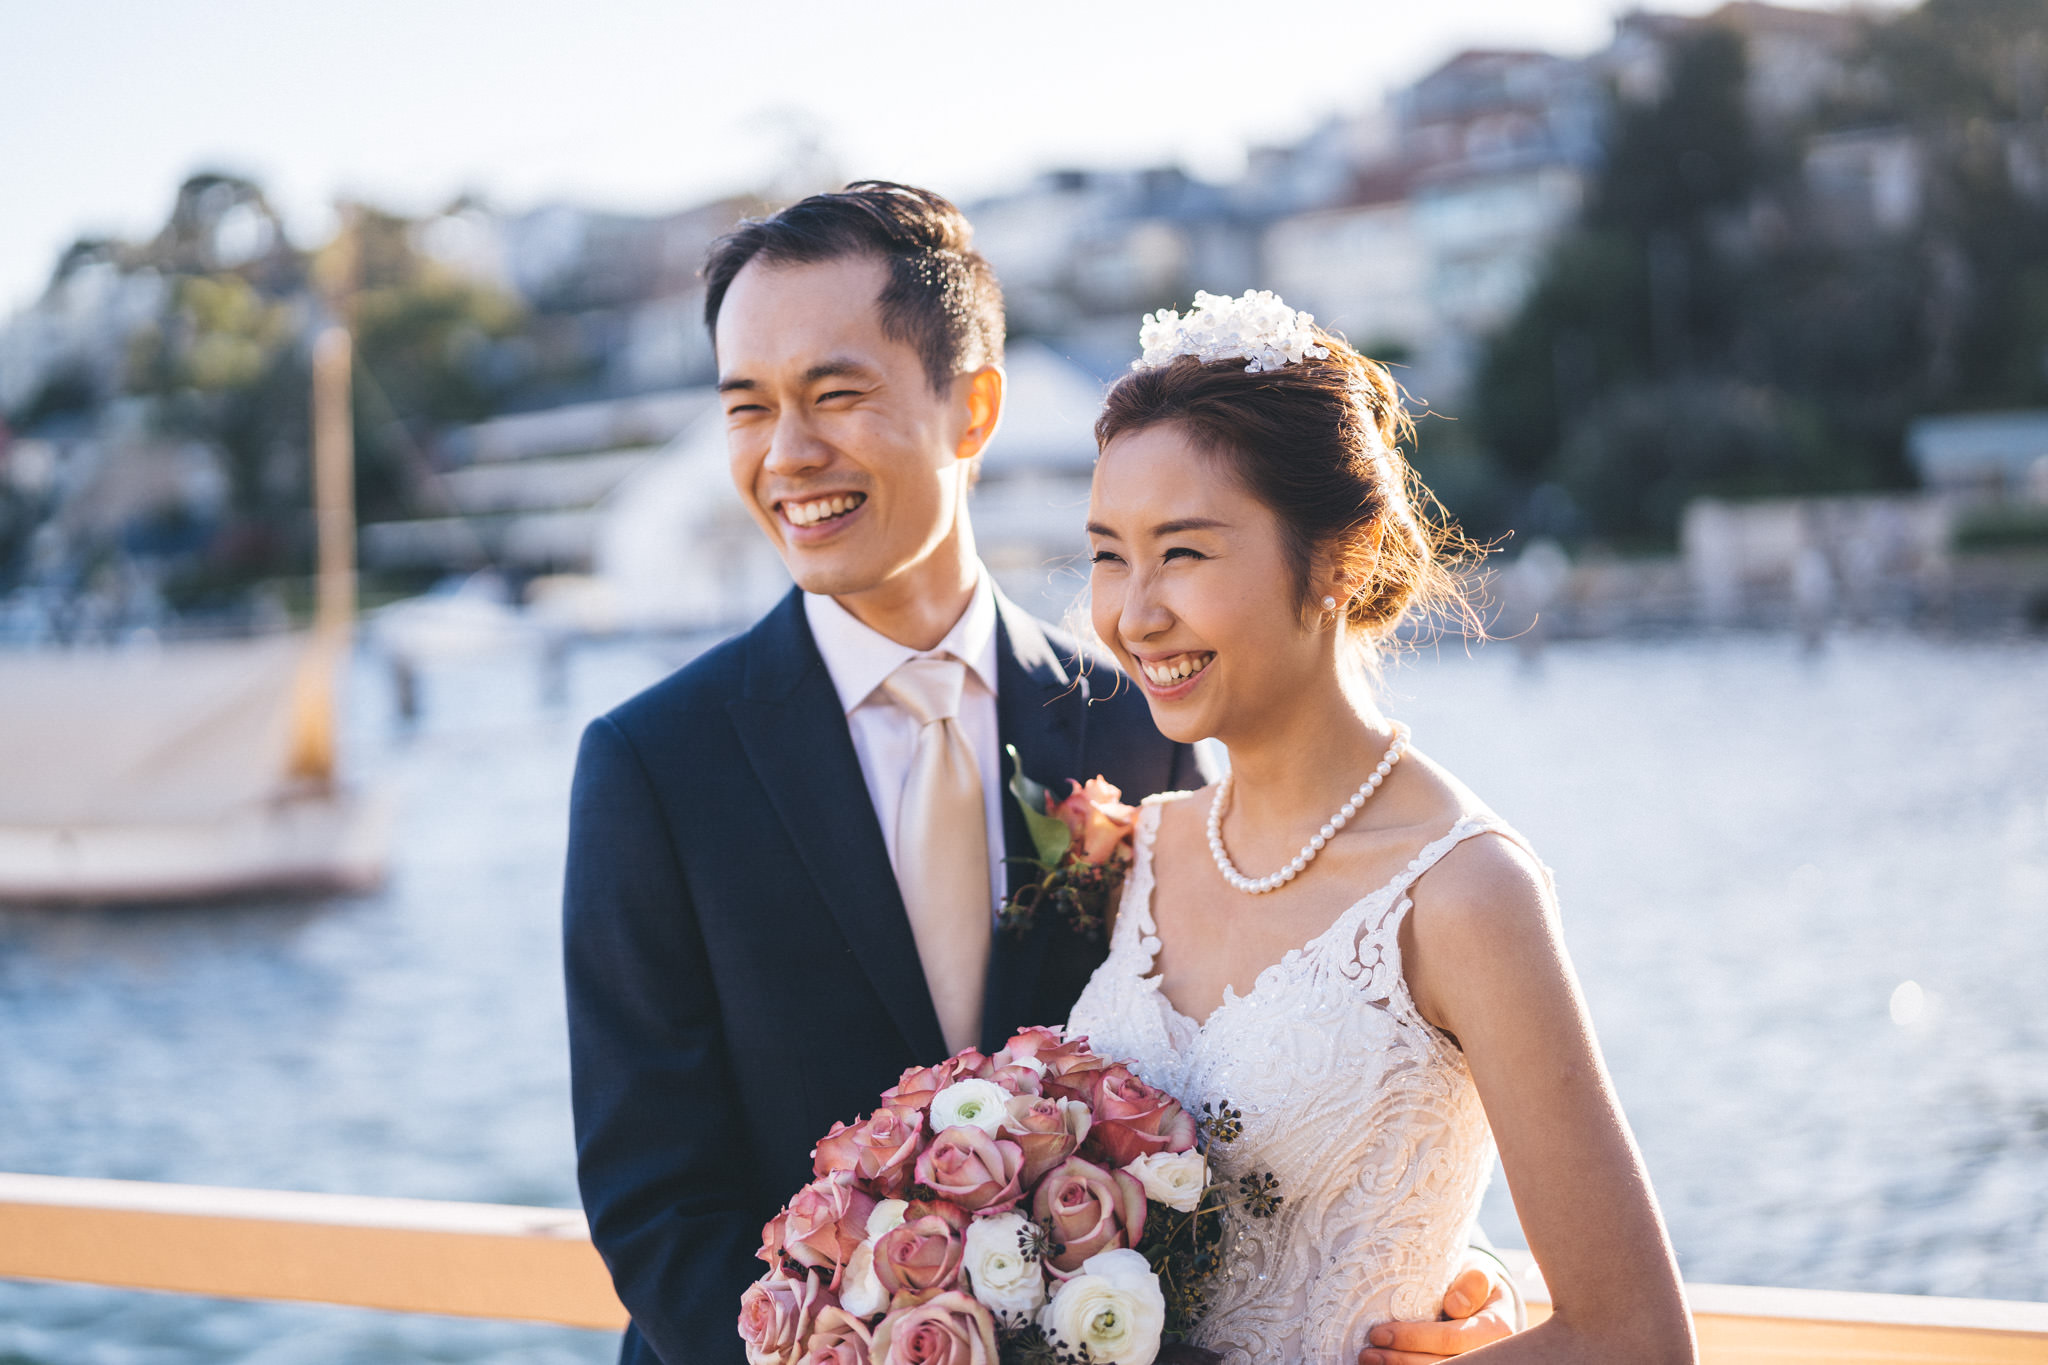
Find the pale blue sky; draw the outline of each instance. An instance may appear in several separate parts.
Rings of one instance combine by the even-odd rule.
[[[266,183],[302,241],[320,237],[337,191],[421,210],[469,187],[513,208],[560,196],[625,209],[667,209],[754,183],[782,144],[771,115],[797,109],[818,121],[845,172],[917,181],[966,198],[1050,165],[1117,165],[1177,158],[1210,173],[1227,173],[1247,143],[1289,138],[1332,110],[1361,108],[1461,47],[1534,45],[1576,53],[1602,44],[1623,0],[1340,0],[1336,2],[1051,0],[1013,5],[750,0],[706,2],[484,0],[0,0],[0,314],[35,295],[61,247],[81,231],[142,235],[161,223],[179,179],[201,166],[243,171]],[[1717,0],[1664,0],[1654,8],[1697,12]]]

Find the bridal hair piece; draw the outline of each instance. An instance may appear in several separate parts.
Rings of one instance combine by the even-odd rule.
[[[1317,341],[1313,315],[1290,308],[1271,290],[1253,290],[1234,298],[1197,290],[1191,311],[1185,316],[1170,308],[1145,315],[1140,328],[1141,357],[1132,364],[1134,370],[1158,369],[1185,355],[1202,362],[1244,358],[1247,373],[1269,372],[1308,358],[1325,359],[1331,352]]]

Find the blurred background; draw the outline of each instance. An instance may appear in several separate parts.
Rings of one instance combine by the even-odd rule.
[[[973,508],[986,560],[1013,597],[1049,616],[1074,602],[1096,405],[1134,353],[1137,315],[1209,291],[1272,288],[1391,364],[1412,397],[1419,471],[1489,557],[1490,642],[1437,640],[1388,674],[1388,706],[1540,847],[1559,872],[1572,947],[1690,1280],[2044,1300],[2048,1291],[2048,401],[2048,11],[2036,0],[1940,0],[1867,8],[1457,0],[1421,8],[1035,5],[1026,15],[906,2],[848,14],[807,0],[761,14],[665,5],[0,4],[0,170],[0,1058],[0,1170],[540,1204],[575,1203],[555,925],[569,775],[580,725],[765,610],[788,582],[729,488],[697,265],[738,219],[860,176],[923,182],[961,202],[1007,290],[1012,401]],[[604,1361],[614,1345],[594,1333],[0,1283],[0,1362]],[[1515,1243],[1514,1210],[1497,1180],[1487,1227]]]

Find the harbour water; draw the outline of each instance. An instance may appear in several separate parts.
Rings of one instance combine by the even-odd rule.
[[[1884,635],[1841,638],[1812,658],[1781,636],[1559,645],[1529,668],[1510,649],[1445,647],[1392,670],[1388,708],[1534,842],[1558,874],[1570,947],[1690,1280],[2048,1300],[2048,795],[2048,646]],[[382,676],[364,662],[351,696],[353,769],[402,803],[394,875],[379,894],[320,902],[120,911],[0,910],[0,1170],[534,1204],[575,1202],[556,940],[566,790],[581,722],[675,666],[680,655],[622,645],[575,654],[552,701],[532,664],[488,659],[429,671],[417,728],[400,732]],[[0,1365],[329,1365],[336,1362],[599,1362],[616,1352],[611,1337],[582,1331],[0,1282]],[[1486,1219],[1497,1240],[1516,1241],[1512,1210],[1497,1184]]]

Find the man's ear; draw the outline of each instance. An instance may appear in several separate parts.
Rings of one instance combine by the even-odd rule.
[[[998,428],[1006,394],[1006,376],[1001,367],[991,364],[961,376],[954,382],[965,387],[966,423],[956,446],[956,459],[972,460],[980,456]]]

